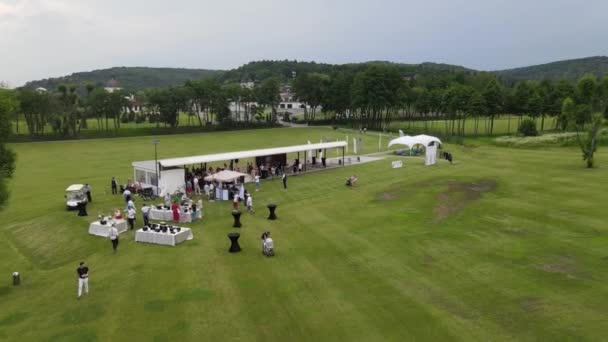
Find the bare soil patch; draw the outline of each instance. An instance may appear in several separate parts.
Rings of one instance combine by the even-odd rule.
[[[527,297],[521,299],[519,305],[520,303],[520,308],[524,311],[528,312],[532,312],[537,311],[543,308],[543,303],[540,298],[536,297]]]
[[[448,182],[448,186],[447,190],[438,194],[437,199],[437,203],[434,208],[434,217],[433,222],[438,223],[455,214],[464,209],[468,203],[479,199],[483,193],[495,190],[497,184],[495,180],[489,179],[482,180],[471,182],[460,182],[452,181]]]

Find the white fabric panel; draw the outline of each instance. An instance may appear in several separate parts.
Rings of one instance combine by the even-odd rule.
[[[163,196],[167,192],[171,194],[181,188],[185,188],[185,177],[183,169],[177,169],[173,170],[162,170],[160,173],[160,178],[159,185],[161,193],[158,195]]]
[[[437,146],[437,144],[433,144],[432,146],[428,146],[426,147],[425,160],[425,165],[432,165],[436,164]]]
[[[313,144],[308,144],[284,147],[273,148],[254,150],[205,155],[179,158],[165,159],[158,161],[162,166],[167,167],[180,166],[229,160],[251,158],[261,156],[273,155],[289,153],[301,152],[309,150],[314,150],[344,147],[348,144],[344,141],[339,141],[337,142],[332,142]]]
[[[152,208],[150,211],[149,215],[149,219],[154,220],[156,220],[170,222],[173,220],[173,215],[171,210],[166,210],[164,209],[160,210],[156,208]]]
[[[180,232],[173,234],[169,232],[165,233],[161,232],[158,233],[150,230],[144,231],[140,229],[136,231],[135,240],[137,242],[141,242],[158,244],[174,246],[184,241],[193,239],[193,235],[191,229],[182,227]]]
[[[91,223],[89,227],[89,234],[105,237],[109,236],[109,230],[111,227],[112,222],[116,222],[116,227],[118,231],[118,234],[120,234],[127,231],[127,224],[126,220],[120,219],[122,220],[109,220],[104,226],[98,221]]]

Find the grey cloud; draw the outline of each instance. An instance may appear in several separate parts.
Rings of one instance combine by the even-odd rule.
[[[512,1],[500,0],[428,0],[424,1],[370,0],[303,1],[287,0],[240,0],[224,1],[176,0],[172,1],[114,0],[0,0],[0,80],[6,80],[17,86],[29,80],[63,75],[79,71],[123,65],[213,68],[232,68],[256,59],[294,59],[336,63],[382,60],[411,63],[430,61],[458,64],[477,69],[499,69],[593,55],[608,54],[608,46],[604,42],[608,29],[603,16],[608,12],[608,2],[600,0],[571,1],[563,0]]]

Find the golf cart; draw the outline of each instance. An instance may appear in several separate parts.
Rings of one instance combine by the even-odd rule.
[[[78,203],[87,203],[87,197],[85,191],[85,185],[81,184],[74,184],[69,186],[66,190],[66,196],[65,194],[67,210],[74,210],[78,209]]]

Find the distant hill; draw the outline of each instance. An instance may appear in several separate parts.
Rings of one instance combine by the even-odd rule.
[[[537,80],[548,79],[553,80],[564,79],[575,80],[588,73],[601,77],[608,75],[608,57],[604,56],[597,56],[585,58],[559,61],[550,63],[525,67],[494,71],[493,73],[501,76],[506,80],[516,81],[525,80]]]
[[[264,60],[252,62],[226,72],[219,76],[219,79],[224,82],[260,82],[270,77],[276,77],[284,82],[290,79],[295,75],[313,72],[324,73],[330,73],[334,71],[347,70],[360,71],[371,65],[377,64],[390,65],[399,69],[404,76],[412,76],[424,74],[443,72],[475,72],[477,71],[460,66],[445,64],[430,63],[414,64],[395,63],[386,61],[373,61],[358,63],[341,64],[337,65],[312,62],[283,60],[283,61]]]
[[[43,87],[50,90],[56,89],[59,84],[72,84],[80,87],[87,82],[91,82],[96,86],[100,87],[104,86],[114,78],[118,87],[134,91],[149,88],[165,87],[172,85],[179,85],[190,79],[199,79],[209,77],[216,77],[223,73],[223,71],[217,70],[170,68],[127,67],[115,67],[113,68],[74,73],[68,76],[32,81],[25,84],[24,87],[31,88]]]
[[[118,67],[87,72],[80,72],[67,76],[28,82],[24,87],[34,88],[41,87],[54,91],[60,83],[78,85],[82,89],[82,85],[87,82],[102,87],[109,83],[114,83],[118,86],[131,91],[175,85],[181,85],[187,80],[211,77],[216,78],[222,82],[260,82],[270,77],[277,77],[283,82],[290,80],[293,76],[310,72],[329,73],[342,70],[360,71],[371,65],[376,64],[392,65],[398,69],[404,77],[420,77],[430,82],[439,78],[434,76],[448,73],[453,74],[455,78],[460,77],[464,74],[477,73],[479,71],[455,65],[433,63],[409,64],[384,61],[372,61],[360,63],[343,64],[339,65],[291,60],[264,60],[251,62],[234,69],[226,71],[217,70],[170,68]],[[587,73],[594,74],[599,77],[608,76],[608,57],[603,56],[559,61],[550,63],[519,68],[494,71],[490,72],[501,76],[507,83],[514,83],[521,80],[562,79],[575,80]]]

